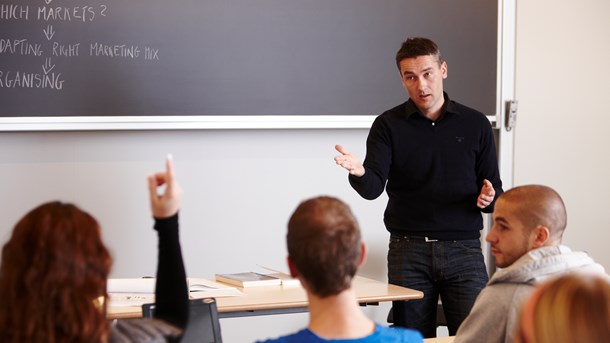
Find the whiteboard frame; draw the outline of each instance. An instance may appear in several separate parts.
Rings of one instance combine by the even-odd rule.
[[[304,129],[369,128],[376,116],[370,115],[298,115],[282,115],[254,116],[244,115],[242,116],[89,116],[67,117],[8,117],[0,119],[0,131],[79,131],[102,130],[178,130],[201,129]]]
[[[65,117],[8,117],[0,119],[0,131],[81,131],[104,130],[180,130],[203,129],[352,129],[369,128],[377,115],[313,115],[309,116],[279,115],[270,115],[268,116],[95,116]],[[487,116],[493,124],[496,116]]]

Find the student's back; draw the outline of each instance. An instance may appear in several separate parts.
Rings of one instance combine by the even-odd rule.
[[[395,343],[418,343],[422,342],[422,335],[418,332],[414,330],[402,328],[390,328],[376,324],[374,332],[367,336],[353,339],[349,338],[343,339],[332,339],[332,343],[338,343],[342,342],[351,343],[376,343],[380,342]],[[269,339],[261,343],[318,343],[331,342],[331,340],[320,337],[308,329],[304,329],[296,333],[275,339]]]

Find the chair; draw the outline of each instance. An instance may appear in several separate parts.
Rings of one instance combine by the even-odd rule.
[[[445,317],[444,312],[441,301],[439,300],[437,307],[436,318],[436,326],[447,326],[447,322]],[[391,324],[395,323],[394,322],[393,317],[393,310],[394,309],[390,308],[387,318],[387,322]]]
[[[189,320],[180,343],[222,343],[220,324],[215,298],[205,298],[189,300]],[[142,305],[143,317],[153,317],[155,305],[150,303]]]

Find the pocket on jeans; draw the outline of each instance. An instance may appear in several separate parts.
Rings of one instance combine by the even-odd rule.
[[[389,248],[390,250],[395,249],[402,249],[405,245],[407,240],[402,237],[395,235],[391,235],[390,237],[389,244]]]
[[[474,239],[470,240],[461,240],[455,241],[455,246],[459,247],[471,253],[482,253],[481,244],[481,243],[479,239]]]

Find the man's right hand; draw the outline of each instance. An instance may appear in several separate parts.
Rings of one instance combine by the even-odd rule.
[[[334,159],[337,165],[341,166],[345,169],[352,175],[359,177],[363,176],[365,173],[365,169],[362,163],[353,155],[340,145],[336,145],[335,148],[341,155],[335,156]]]

